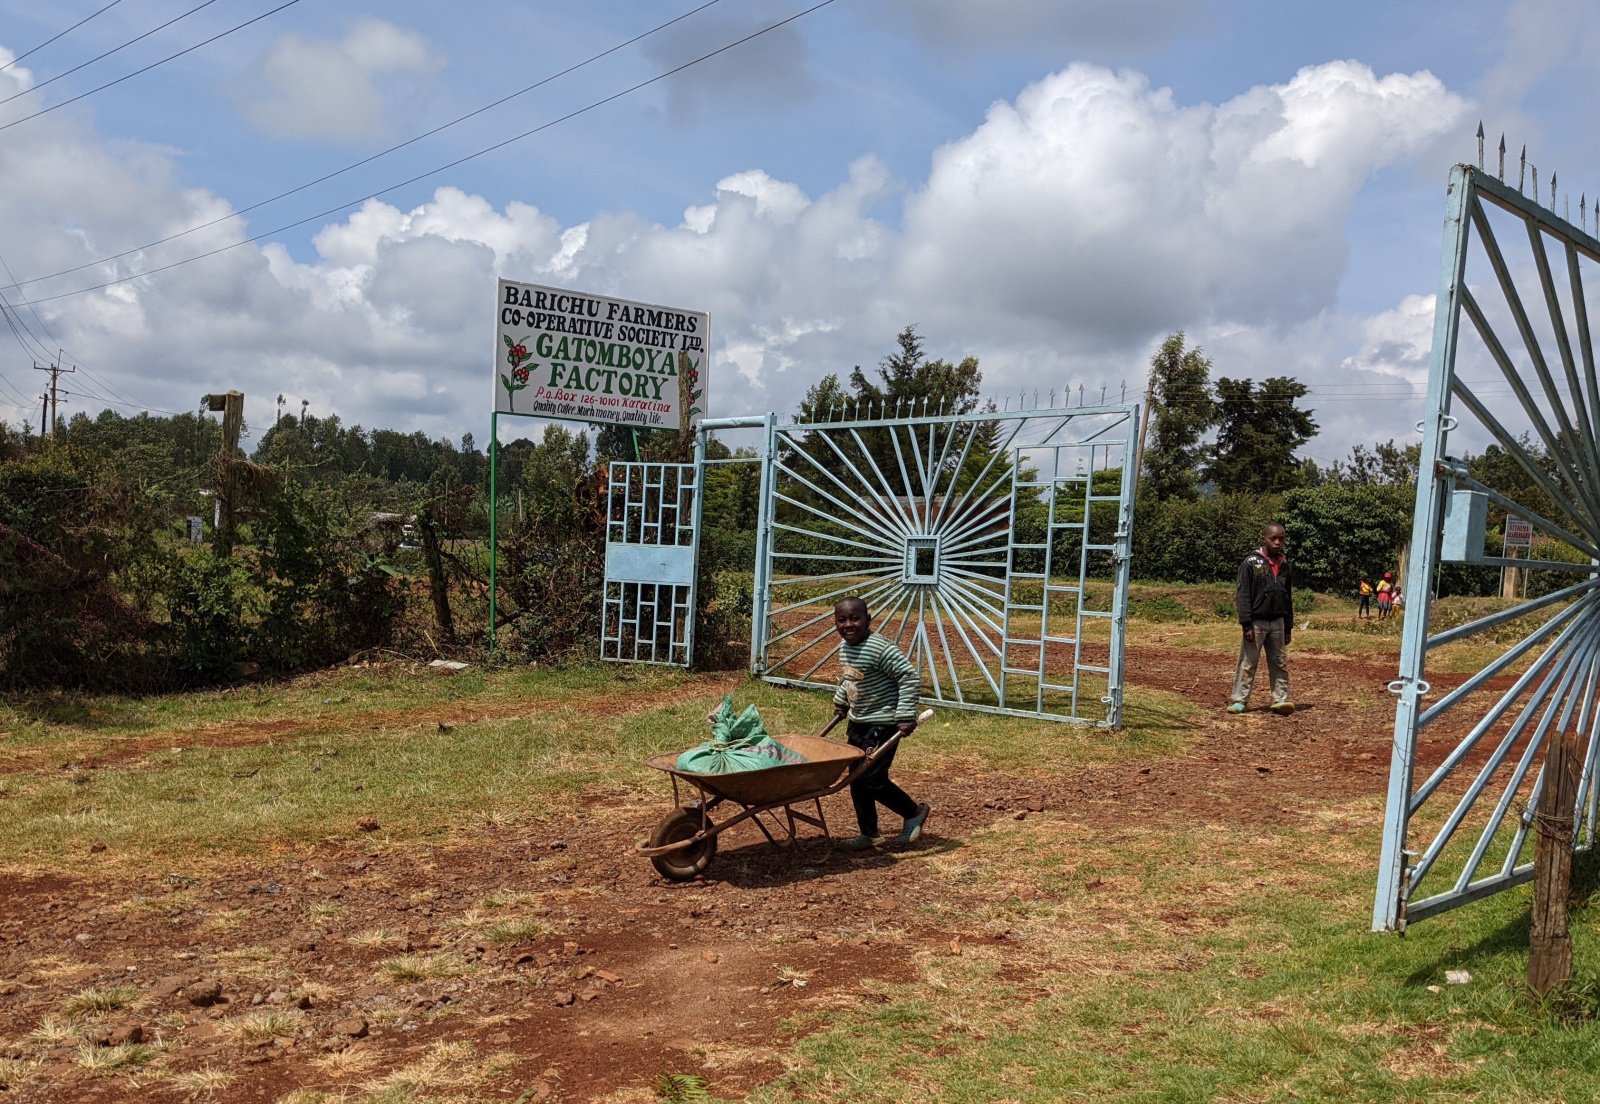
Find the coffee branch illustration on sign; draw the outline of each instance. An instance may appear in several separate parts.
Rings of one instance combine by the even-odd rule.
[[[508,394],[509,412],[514,413],[514,393],[528,386],[530,370],[522,365],[533,356],[522,342],[516,342],[508,335],[503,335],[503,340],[507,350],[507,358],[511,367],[511,375],[509,379],[503,372],[500,378]]]

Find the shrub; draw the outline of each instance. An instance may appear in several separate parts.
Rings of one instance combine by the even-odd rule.
[[[1285,496],[1281,518],[1289,535],[1298,588],[1353,592],[1362,574],[1380,572],[1394,563],[1410,532],[1414,490],[1409,486],[1334,482],[1290,491]]]

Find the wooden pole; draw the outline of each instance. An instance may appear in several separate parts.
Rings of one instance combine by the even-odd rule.
[[[439,536],[429,504],[416,515],[418,527],[421,535],[425,559],[428,567],[430,583],[430,591],[436,622],[446,645],[454,645],[455,641],[452,613],[448,599],[448,586],[441,553]]]
[[[1539,998],[1570,981],[1572,970],[1572,948],[1569,926],[1569,909],[1574,831],[1574,810],[1578,778],[1577,732],[1553,733],[1546,750],[1543,787],[1536,816],[1534,891],[1528,971],[1528,987],[1531,995]]]
[[[205,397],[209,410],[222,413],[222,440],[219,451],[215,490],[218,511],[215,538],[215,548],[218,554],[224,556],[231,554],[235,536],[234,512],[236,483],[234,467],[242,426],[244,394],[235,389],[222,394],[212,394]]]

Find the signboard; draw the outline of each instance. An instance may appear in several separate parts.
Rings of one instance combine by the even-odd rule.
[[[1508,548],[1530,548],[1532,541],[1532,526],[1530,521],[1513,516],[1508,516],[1506,520],[1504,545]]]
[[[709,342],[709,315],[703,313],[500,279],[497,287],[494,389],[495,412],[688,432],[705,410],[705,371]]]

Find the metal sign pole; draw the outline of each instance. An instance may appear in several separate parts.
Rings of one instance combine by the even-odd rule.
[[[496,625],[497,609],[497,436],[498,412],[491,412],[491,432],[489,446],[489,599],[488,626],[488,648],[490,655],[494,654],[497,637]]]

